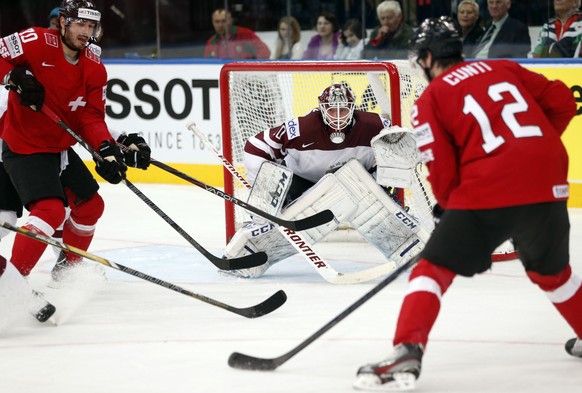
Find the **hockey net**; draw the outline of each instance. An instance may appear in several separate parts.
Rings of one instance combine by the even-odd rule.
[[[426,81],[417,70],[411,68],[407,60],[386,62],[355,61],[351,62],[248,62],[230,63],[223,66],[220,76],[220,93],[221,97],[223,154],[242,175],[246,177],[243,161],[243,149],[247,139],[261,132],[281,124],[292,118],[305,115],[318,106],[317,98],[322,91],[333,83],[347,82],[355,95],[358,109],[387,115],[394,125],[410,126],[409,114],[415,101],[426,87]],[[433,229],[432,210],[435,201],[426,177],[427,173],[423,165],[419,164],[415,172],[415,181],[410,189],[404,190],[405,205],[409,211],[429,232]],[[225,201],[226,238],[230,239],[243,222],[251,220],[248,214],[244,209]],[[250,192],[225,169],[224,174],[225,192],[246,201]],[[343,223],[330,239],[337,241],[358,241],[362,239],[357,232]]]

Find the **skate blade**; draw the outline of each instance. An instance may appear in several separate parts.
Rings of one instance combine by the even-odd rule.
[[[372,374],[364,374],[358,375],[352,386],[357,390],[370,391],[386,391],[390,392],[399,391],[407,391],[414,390],[416,385],[416,379],[414,375],[410,373],[395,373],[393,376],[395,380],[382,384],[379,376]]]

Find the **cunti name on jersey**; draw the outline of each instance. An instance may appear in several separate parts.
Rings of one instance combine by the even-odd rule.
[[[481,61],[478,61],[469,63],[458,68],[446,75],[443,79],[445,82],[452,86],[456,85],[462,81],[476,75],[482,74],[490,71],[493,69],[488,65]]]

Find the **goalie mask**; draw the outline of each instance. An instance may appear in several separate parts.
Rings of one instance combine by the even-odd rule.
[[[333,83],[330,87],[326,88],[318,98],[319,102],[319,107],[325,124],[329,126],[332,130],[330,137],[332,142],[339,144],[345,140],[345,133],[341,131],[351,124],[355,107],[355,98],[349,87],[345,84],[341,83]]]
[[[63,16],[65,18],[64,25],[65,27],[73,23],[94,22],[95,24],[92,34],[89,38],[91,42],[96,43],[101,33],[101,26],[100,22],[101,14],[96,8],[95,4],[91,1],[83,0],[63,0],[61,4],[59,16]]]

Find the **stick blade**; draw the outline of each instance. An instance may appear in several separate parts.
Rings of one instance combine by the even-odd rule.
[[[239,257],[226,259],[227,258],[214,258],[210,261],[219,269],[222,270],[233,270],[246,269],[262,265],[268,262],[268,257],[266,253],[261,251],[256,253],[251,254]]]
[[[248,318],[257,318],[270,313],[282,306],[286,302],[287,298],[286,294],[283,290],[279,290],[267,299],[261,303],[251,307],[243,309],[239,309],[239,314],[244,316]]]
[[[251,356],[236,352],[233,352],[230,356],[228,360],[228,365],[233,368],[238,369],[244,370],[261,371],[272,371],[276,369],[279,365],[276,359],[269,359],[259,358]]]
[[[335,219],[335,217],[332,211],[328,209],[322,211],[308,217],[299,220],[293,221],[293,228],[287,227],[295,231],[300,231],[308,229],[322,225]]]

